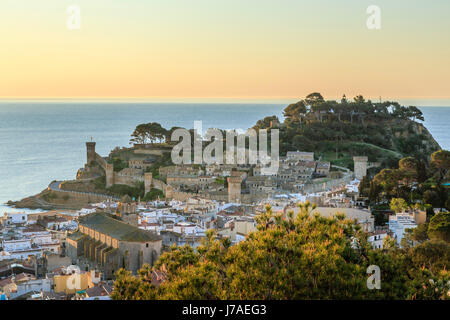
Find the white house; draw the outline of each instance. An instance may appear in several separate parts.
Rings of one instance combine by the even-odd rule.
[[[158,223],[149,223],[145,221],[140,221],[138,226],[139,228],[144,230],[153,231],[159,234],[162,229],[163,231],[163,226]]]
[[[4,250],[2,255],[0,255],[0,260],[9,259],[26,259],[30,256],[34,255],[40,257],[44,250],[40,247],[32,246],[31,239],[21,239],[19,240],[4,240],[2,244],[3,250]]]
[[[78,211],[77,210],[78,215],[83,216],[88,214],[95,213],[97,209],[97,208],[90,207],[88,208],[83,208]]]
[[[179,222],[173,225],[173,232],[174,232],[187,235],[192,234],[203,233],[204,231],[203,229],[192,223],[186,222]]]
[[[32,243],[39,245],[49,243],[53,243],[52,238],[50,233],[45,234],[33,235],[31,239],[32,239]]]
[[[5,225],[22,224],[26,224],[28,221],[27,214],[24,212],[7,212],[9,213],[4,213],[4,215],[2,219],[2,224]]]
[[[389,230],[383,230],[385,229],[381,230],[377,230],[369,234],[367,241],[371,244],[374,249],[382,249],[383,247],[384,239],[389,236]]]
[[[408,229],[413,229],[417,227],[417,225],[414,218],[414,215],[410,215],[409,213],[398,213],[395,215],[389,216],[389,230],[393,233],[397,243],[399,245],[404,236],[405,230]]]
[[[31,239],[22,239],[18,240],[4,240],[2,244],[3,250],[10,252],[24,250],[31,249],[32,245],[31,244]]]
[[[51,234],[47,234],[45,235],[36,235],[32,237],[32,243],[37,246],[41,248],[45,251],[51,251],[49,252],[59,253],[60,251],[60,243],[58,240],[52,239]]]
[[[42,279],[36,279],[23,282],[19,283],[17,283],[17,291],[11,294],[10,298],[13,299],[17,297],[21,296],[30,292],[39,292],[43,291],[46,292],[50,292],[52,289],[53,282],[53,278],[44,278]]]
[[[52,221],[48,221],[47,224],[47,229],[59,230],[69,228],[72,224],[71,220],[62,217],[58,217]]]
[[[240,233],[236,233],[235,239],[235,243],[238,243],[245,240],[246,236],[245,234]]]
[[[215,201],[198,197],[192,197],[188,199],[187,198],[185,210],[189,212],[190,211],[198,210],[203,211],[212,211],[217,212],[218,207],[218,203]]]

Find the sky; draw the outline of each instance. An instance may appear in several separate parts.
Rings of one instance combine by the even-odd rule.
[[[69,0],[2,0],[0,14],[0,99],[139,99],[181,101],[199,100],[204,101],[232,100],[249,101],[284,101],[300,99],[312,92],[319,92],[330,99],[361,94],[367,98],[401,100],[417,104],[450,105],[450,1],[446,0],[313,0]],[[381,11],[381,29],[369,30],[366,23],[370,15],[366,11],[370,5],[377,5]],[[76,4],[80,9],[80,29],[70,30],[67,26],[68,14],[66,8]]]

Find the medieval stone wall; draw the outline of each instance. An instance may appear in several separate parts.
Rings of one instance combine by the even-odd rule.
[[[306,184],[302,189],[302,193],[311,193],[322,192],[324,191],[333,189],[333,188],[348,184],[351,182],[352,178],[353,178],[351,174],[346,174],[343,178],[335,179],[321,183],[310,184]]]
[[[141,154],[150,155],[161,156],[168,151],[162,150],[155,150],[141,149],[137,149],[133,151],[135,152],[133,153],[137,154]]]
[[[123,267],[135,273],[145,264],[153,265],[160,255],[162,246],[162,240],[149,242],[136,242],[120,241],[90,228],[80,225],[79,231],[89,236],[81,239],[76,242],[72,241],[69,246],[69,251],[72,259],[82,256],[94,263],[104,268],[105,275],[109,278],[113,276],[113,272],[118,270],[118,268]]]
[[[159,256],[161,252],[162,244],[162,240],[151,242],[146,243],[121,241],[119,244],[119,249],[120,255],[126,258],[127,262],[127,269],[135,273],[141,268],[143,264],[149,264],[151,267],[155,263]]]
[[[163,191],[165,193],[167,185],[167,184],[162,181],[157,179],[153,179],[152,183],[152,187],[159,190]]]
[[[52,190],[52,193],[56,193],[59,197],[63,197],[64,195],[68,195],[72,198],[91,203],[104,201],[112,199],[115,200],[120,200],[117,198],[109,195],[93,193],[86,192],[82,192],[66,190]]]
[[[179,201],[185,201],[190,198],[195,197],[199,197],[210,200],[215,200],[221,202],[228,202],[228,193],[224,192],[197,193],[182,192],[175,190],[170,185],[166,189],[166,199],[171,199]],[[240,202],[248,204],[256,202],[267,198],[267,194],[263,193],[256,194],[240,194]]]

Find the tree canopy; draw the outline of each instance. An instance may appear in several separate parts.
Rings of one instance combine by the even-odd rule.
[[[151,284],[151,268],[145,265],[137,277],[124,270],[118,272],[112,295],[113,299],[419,299],[449,298],[447,292],[449,288],[445,285],[436,290],[436,286],[430,285],[430,280],[438,284],[450,280],[448,272],[439,268],[432,270],[417,266],[421,261],[419,255],[415,265],[412,261],[414,253],[409,253],[395,247],[392,240],[387,240],[386,249],[373,249],[366,239],[366,234],[352,221],[339,214],[332,217],[323,217],[312,213],[310,203],[300,204],[300,212],[295,217],[292,211],[285,215],[274,215],[269,206],[266,213],[258,216],[257,231],[249,234],[245,240],[233,246],[228,238],[217,239],[210,230],[203,244],[195,250],[188,246],[173,246],[170,251],[163,254],[153,268],[166,275],[166,280],[158,286]],[[371,265],[378,265],[381,271],[381,290],[369,290],[367,286],[367,268]]]
[[[368,196],[373,203],[381,199],[397,202],[402,201],[408,206],[412,206],[419,204],[433,208],[445,208],[450,211],[449,190],[443,183],[449,174],[450,164],[449,156],[450,152],[445,150],[440,150],[433,153],[429,163],[425,161],[411,157],[402,158],[398,163],[398,169],[384,169],[374,176],[373,181],[364,180],[360,190],[363,196]],[[398,213],[398,206],[392,207],[390,208]]]
[[[393,101],[386,101],[374,102],[359,95],[350,100],[344,95],[340,101],[325,99],[318,91],[308,95],[303,99],[288,105],[283,109],[284,121],[278,126],[280,141],[280,155],[292,150],[313,151],[325,161],[352,169],[353,164],[352,160],[353,156],[365,155],[369,157],[369,161],[381,161],[381,168],[388,168],[394,165],[403,157],[411,156],[415,158],[425,160],[427,155],[440,149],[439,145],[420,122],[424,120],[422,113],[419,108],[412,106],[402,106],[398,103]],[[267,117],[258,121],[253,128],[257,130],[269,128],[271,117]]]
[[[430,219],[430,222],[428,228],[428,234],[431,239],[440,240],[450,242],[450,212],[440,212]]]
[[[140,124],[136,127],[134,131],[131,135],[130,143],[143,144],[150,142],[152,143],[157,141],[161,142],[167,139],[168,135],[170,131],[167,130],[158,123],[153,121],[152,123]]]

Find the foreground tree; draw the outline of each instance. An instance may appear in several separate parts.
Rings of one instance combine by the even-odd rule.
[[[305,102],[302,100],[298,102],[293,104],[288,105],[285,109],[284,108],[283,114],[285,118],[294,121],[299,121],[301,122],[303,118],[306,113],[306,107]]]
[[[434,152],[431,156],[431,163],[432,167],[436,169],[438,172],[438,176],[439,180],[442,180],[449,177],[446,176],[450,169],[450,151],[444,150],[439,150],[441,151]]]
[[[435,274],[439,274],[440,271],[447,269],[450,265],[450,243],[440,240],[431,240],[418,245],[410,252],[412,262],[418,270],[424,267],[429,270]]]
[[[450,243],[450,212],[440,212],[431,218],[428,228],[428,236],[433,240],[442,240]]]
[[[445,183],[448,181],[450,174],[450,152],[445,150],[440,150],[432,154],[429,165],[424,161],[411,157],[402,158],[398,163],[399,169],[384,169],[379,172],[370,183],[375,184],[370,188],[373,192],[370,196],[371,201],[380,199],[385,200],[391,200],[394,198],[402,198],[409,205],[413,205],[417,203],[424,205],[429,205],[430,208],[446,208],[450,206],[449,195],[449,190]],[[369,182],[363,180],[366,189]],[[367,195],[367,192],[361,193]]]
[[[390,203],[390,209],[396,213],[400,213],[405,211],[408,207],[408,206],[405,200],[401,198],[392,198],[391,202]]]
[[[374,250],[366,239],[366,234],[353,222],[338,214],[333,217],[327,218],[311,213],[314,207],[307,203],[300,205],[297,215],[291,212],[285,215],[273,215],[269,206],[266,213],[258,216],[257,231],[249,234],[246,240],[232,246],[228,239],[216,240],[213,232],[208,232],[206,240],[196,251],[189,246],[173,247],[161,256],[153,269],[166,274],[166,280],[157,287],[151,284],[152,269],[147,266],[140,271],[137,277],[123,270],[118,272],[113,295],[113,299],[385,299],[432,298],[436,296],[420,291],[427,279],[443,280],[442,276],[432,273],[424,267],[419,273],[407,251],[395,247],[395,240],[388,239],[383,250]],[[366,270],[369,265],[378,265],[381,271],[381,290],[371,290],[367,289],[367,277]],[[439,293],[439,297],[446,297],[445,286]],[[423,260],[423,254],[417,256],[416,264]],[[444,247],[438,246],[437,253]],[[419,279],[414,277],[420,273]]]

